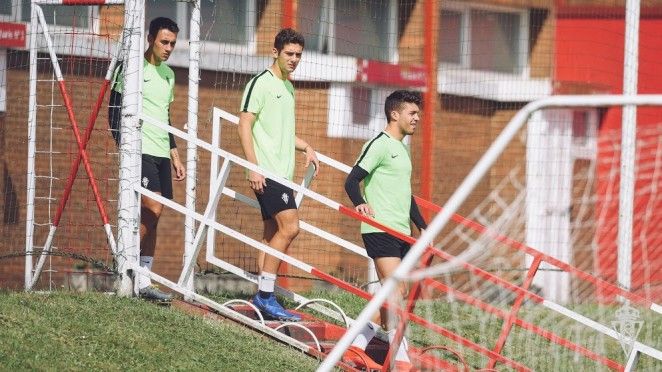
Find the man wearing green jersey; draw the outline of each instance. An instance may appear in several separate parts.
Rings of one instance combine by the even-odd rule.
[[[427,226],[413,199],[410,180],[412,167],[409,151],[403,140],[405,136],[413,134],[419,121],[421,98],[418,93],[399,89],[388,96],[385,103],[386,127],[383,131],[364,145],[358,158],[345,183],[345,190],[353,203],[357,212],[370,217],[382,224],[405,235],[411,235],[411,221],[421,230]],[[361,233],[368,256],[374,260],[380,282],[391,276],[410,248],[409,244],[385,232],[366,223],[361,223]],[[377,324],[373,323],[367,325],[351,346],[352,351],[347,355],[354,361],[364,365],[361,358],[351,358],[351,355],[361,354],[376,332]],[[386,329],[390,340],[394,338],[397,319],[392,319],[386,309],[381,308],[381,325]],[[397,369],[406,369],[410,362],[406,350],[406,342],[404,339],[395,357]],[[381,368],[371,359],[364,355],[368,362],[367,368]],[[361,193],[359,185],[362,180],[364,184],[364,197]],[[404,297],[406,289],[402,286],[400,296]]]
[[[313,147],[295,135],[295,107],[294,86],[288,79],[290,74],[295,70],[301,58],[304,46],[304,39],[301,34],[287,27],[276,35],[272,52],[274,62],[269,68],[254,77],[249,81],[244,90],[239,118],[239,135],[243,151],[247,160],[276,175],[289,180],[293,179],[295,163],[295,154],[297,150],[305,153],[305,167],[312,162],[316,168],[315,176],[320,166]],[[285,253],[299,231],[299,221],[297,208],[292,190],[273,179],[266,178],[260,173],[248,171],[248,181],[258,200],[264,224],[263,241],[272,248]],[[252,300],[255,305],[266,317],[289,321],[299,321],[300,317],[284,309],[277,301],[274,295],[275,282],[281,261],[275,256],[259,254],[259,267],[258,292]]]
[[[172,69],[164,63],[169,57],[175,47],[178,30],[177,24],[169,18],[157,17],[150,22],[148,38],[148,49],[144,52],[143,69],[143,113],[163,123],[170,123],[169,113],[170,105],[174,98],[175,75]],[[169,199],[173,197],[172,178],[179,182],[185,178],[185,168],[180,159],[173,136],[168,132],[144,121],[141,128],[142,152],[141,185],[147,189]],[[141,202],[140,251],[140,265],[151,271],[156,246],[157,226],[163,207],[161,203],[142,195]],[[122,98],[121,94],[123,77],[120,65],[116,71],[109,106],[109,123],[113,137],[119,147]],[[136,279],[139,295],[143,298],[160,301],[168,301],[172,299],[171,295],[163,292],[153,285],[149,277],[138,275]]]

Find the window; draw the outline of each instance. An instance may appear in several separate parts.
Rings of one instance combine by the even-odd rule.
[[[80,28],[86,28],[90,26],[90,21],[92,13],[96,7],[90,6],[74,6],[40,5],[44,15],[46,23],[50,25],[65,26]],[[29,0],[23,0],[21,8],[21,20],[24,22],[29,23],[31,14],[31,4]]]
[[[308,0],[298,3],[298,27],[306,39],[306,50],[327,54],[342,55],[391,62],[397,62],[397,5],[396,0],[366,0],[362,1],[348,0]]]
[[[524,10],[506,10],[498,8],[490,8],[484,9],[464,4],[451,4],[441,10],[439,34],[439,58],[441,62],[458,65],[468,69],[513,74],[524,74],[528,58],[528,13]]]
[[[596,156],[597,146],[597,136],[599,121],[599,117],[597,109],[578,109],[573,111],[572,112],[572,150],[574,158],[592,159]]]
[[[347,84],[331,84],[329,91],[329,103],[327,135],[331,137],[335,137],[361,139],[369,139],[381,131],[387,122],[383,110],[385,100],[390,91],[385,89],[381,89]]]
[[[255,13],[250,11],[248,1],[220,0],[201,0],[201,40],[206,40],[232,44],[246,44],[250,41],[249,32],[252,33],[253,29],[249,26],[250,16]]]
[[[200,40],[210,42],[229,44],[247,45],[252,41],[255,28],[255,1],[209,0],[201,0],[201,17]],[[183,2],[174,0],[146,0],[146,31],[151,20],[157,17],[168,17],[177,22],[180,29],[179,38],[189,39],[188,23],[190,18],[190,6]]]
[[[2,1],[4,2],[0,2],[0,15],[11,16],[12,14],[12,2],[10,1]]]

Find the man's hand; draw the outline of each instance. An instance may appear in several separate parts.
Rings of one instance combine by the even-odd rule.
[[[266,181],[264,176],[258,173],[253,171],[249,171],[249,175],[248,178],[251,189],[255,191],[256,193],[261,194],[264,192],[264,188],[266,187]]]
[[[305,168],[306,170],[311,162],[314,164],[315,168],[315,172],[313,176],[314,177],[318,176],[320,166],[319,161],[313,148],[309,145],[305,148],[304,154],[305,152]]]
[[[174,181],[181,181],[185,179],[186,175],[186,169],[178,157],[172,159],[172,164],[174,172],[173,177]]]
[[[367,216],[373,218],[374,216],[374,212],[370,206],[366,203],[364,204],[362,204],[355,207],[355,210],[359,213],[365,216]]]

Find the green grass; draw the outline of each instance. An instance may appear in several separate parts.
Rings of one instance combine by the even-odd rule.
[[[94,293],[83,294],[65,293],[39,294],[0,292],[0,370],[203,370],[244,371],[312,371],[318,366],[318,362],[296,350],[261,336],[230,321],[214,322],[165,307],[160,307],[143,301]],[[509,337],[503,354],[537,371],[568,371],[607,370],[600,365],[516,326]],[[486,316],[484,312],[458,302],[421,301],[417,307],[418,314],[489,349],[493,346],[502,326],[499,318]],[[523,307],[519,317],[624,364],[624,355],[618,342],[541,307]],[[459,351],[473,368],[485,367],[487,359],[482,355],[413,324],[408,338],[418,347],[445,345]],[[334,301],[351,317],[356,317],[367,301],[338,290],[304,294],[309,298],[324,298]],[[644,327],[637,339],[658,349],[662,348],[662,317],[643,312]],[[580,305],[573,309],[610,326],[616,308],[593,305]],[[662,362],[642,355],[636,371],[662,371]],[[210,297],[219,302],[234,298],[250,299],[249,294],[221,293]],[[499,371],[509,369],[498,364]],[[287,307],[294,305],[285,301]],[[444,357],[451,359],[447,352]]]
[[[71,293],[31,294],[0,291],[0,370],[149,370],[293,371],[313,371],[319,363],[295,349],[270,340],[230,321],[215,322],[135,299],[123,298],[96,293],[77,294]]]
[[[609,370],[601,364],[551,342],[531,332],[515,326],[509,335],[502,354],[536,371],[586,371]],[[458,301],[450,303],[442,300],[419,301],[416,310],[417,314],[488,349],[492,349],[500,333],[502,324],[501,319]],[[524,306],[519,313],[520,318],[617,362],[625,366],[626,360],[619,342],[541,306]],[[421,347],[440,345],[448,346],[462,354],[470,366],[476,369],[484,368],[489,360],[482,355],[422,327],[415,324],[411,326],[408,338],[414,346]],[[649,311],[640,313],[643,326],[637,340],[658,349],[662,349],[662,317]],[[336,291],[307,294],[308,298],[322,297],[334,301],[351,317],[356,317],[368,302],[345,292]],[[610,326],[619,307],[590,304],[570,306],[571,310]],[[662,371],[662,362],[642,354],[637,365],[637,371]],[[452,355],[447,352],[437,355],[453,361]],[[503,364],[497,364],[499,370],[509,370]]]

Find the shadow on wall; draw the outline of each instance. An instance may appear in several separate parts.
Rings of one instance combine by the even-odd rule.
[[[11,176],[7,170],[6,160],[3,164],[3,181],[4,187],[3,194],[4,192],[3,215],[3,223],[6,225],[10,225],[17,224],[19,220],[19,210],[17,194],[14,186],[12,180]]]

